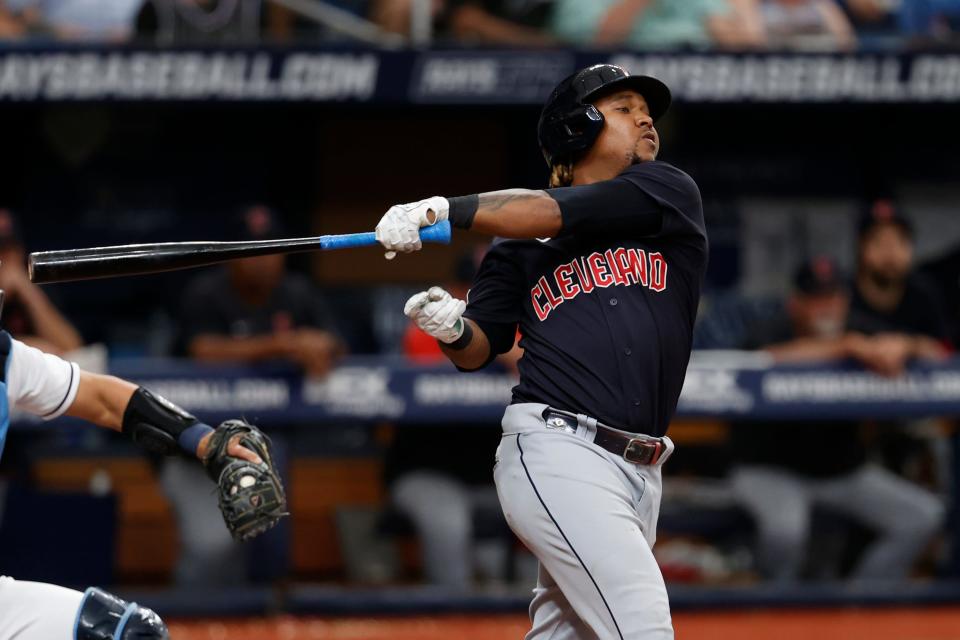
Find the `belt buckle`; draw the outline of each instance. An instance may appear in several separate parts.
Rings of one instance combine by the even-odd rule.
[[[656,464],[659,459],[663,449],[663,443],[659,440],[653,440],[646,438],[631,438],[627,444],[622,457],[628,462],[637,464],[650,465]]]
[[[576,433],[577,423],[569,417],[550,411],[544,413],[545,424],[547,429],[565,431],[569,433]]]

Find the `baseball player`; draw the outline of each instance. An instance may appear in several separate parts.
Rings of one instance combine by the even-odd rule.
[[[11,409],[16,408],[49,419],[66,414],[124,433],[150,451],[171,455],[178,452],[201,459],[224,491],[225,478],[234,471],[233,461],[238,460],[236,467],[264,469],[271,465],[269,449],[251,438],[250,425],[240,428],[237,421],[228,421],[215,430],[165,399],[122,379],[81,371],[77,365],[21,343],[5,331],[0,331],[0,455],[6,437]],[[0,575],[0,640],[80,640],[167,639],[169,635],[165,625],[154,612],[94,587],[83,593],[54,585],[16,580]],[[225,510],[228,527],[233,528]]]
[[[707,242],[698,187],[688,175],[656,158],[660,142],[654,125],[672,100],[668,88],[656,78],[630,75],[613,65],[596,65],[564,79],[551,94],[538,124],[539,141],[551,172],[549,190],[514,189],[453,198],[434,197],[389,209],[377,226],[377,237],[390,256],[419,249],[418,228],[440,220],[502,238],[487,253],[465,302],[436,287],[412,296],[403,310],[423,331],[435,337],[450,360],[462,370],[479,369],[512,346],[517,325],[521,335],[520,381],[505,412],[494,477],[504,514],[512,529],[540,561],[539,579],[530,608],[530,639],[658,639],[674,637],[664,581],[652,553],[661,494],[661,466],[674,449],[665,434],[677,402],[691,350],[692,330],[707,259]]]

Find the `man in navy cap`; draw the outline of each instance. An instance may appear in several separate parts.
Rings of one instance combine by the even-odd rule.
[[[182,308],[182,341],[188,354],[195,359],[210,362],[239,362],[248,363],[275,360],[289,361],[299,366],[309,375],[322,376],[329,370],[342,346],[333,331],[331,315],[310,281],[302,275],[287,272],[284,255],[274,254],[234,260],[221,268],[200,275],[188,285]],[[277,216],[269,207],[257,204],[246,207],[240,212],[236,240],[263,240],[280,238],[286,235]]]
[[[860,218],[858,234],[857,265],[848,326],[851,330],[884,338],[888,349],[899,349],[904,359],[917,358],[935,359],[944,357],[948,350],[948,331],[942,301],[935,287],[913,271],[914,244],[912,222],[890,200],[877,200],[864,210]]]

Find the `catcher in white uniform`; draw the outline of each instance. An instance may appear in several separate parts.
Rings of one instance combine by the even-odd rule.
[[[239,539],[247,539],[272,526],[284,511],[283,489],[273,469],[268,440],[256,428],[238,420],[229,420],[214,430],[174,404],[122,379],[81,371],[78,366],[15,340],[5,331],[0,331],[0,455],[8,431],[10,410],[15,408],[50,420],[64,413],[123,433],[148,450],[169,455],[180,453],[201,459],[220,488],[220,504],[228,527]],[[170,638],[166,627],[157,614],[92,586],[83,593],[54,585],[22,581],[0,575],[0,640],[121,640]],[[238,508],[235,496],[240,496],[255,509]]]

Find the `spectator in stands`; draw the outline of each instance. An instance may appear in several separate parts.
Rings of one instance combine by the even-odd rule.
[[[673,0],[593,0],[589,3],[578,0],[557,0],[551,23],[553,34],[564,40],[581,45],[626,46],[641,48],[706,47],[745,48],[758,47],[764,44],[763,21],[755,0],[691,0],[684,2]]]
[[[897,30],[897,21],[896,17],[900,2],[896,0],[838,0],[838,6],[845,11],[858,28],[864,25],[871,25],[891,32]]]
[[[134,19],[145,0],[5,0],[7,5],[17,10],[33,33],[68,41],[95,41],[118,42],[128,40],[133,33]]]
[[[506,559],[506,540],[512,539],[503,519],[492,478],[491,446],[495,449],[501,435],[499,425],[408,424],[397,427],[394,439],[385,455],[384,472],[393,507],[411,521],[421,543],[424,576],[428,583],[460,591],[468,590],[473,583],[474,565],[481,565],[489,578],[503,579]],[[435,341],[411,324],[403,339],[404,354],[410,360],[419,364],[446,365],[446,360]],[[464,296],[487,247],[480,246],[476,251],[465,255],[458,262],[456,280],[445,287],[451,294]],[[492,561],[485,562],[475,535],[480,518],[502,530],[502,536],[483,549]],[[514,374],[521,350],[516,348],[498,359],[501,365]]]
[[[909,219],[890,200],[877,200],[862,212],[858,229],[858,252],[857,269],[848,325],[849,329],[877,337],[902,354],[904,361],[911,358],[942,359],[948,355],[947,345],[949,333],[943,309],[943,303],[934,285],[913,271],[913,228]]]
[[[447,12],[443,18],[449,32],[453,37],[462,42],[511,46],[551,46],[557,44],[557,40],[547,32],[546,28],[555,0],[522,0],[518,2],[509,0],[448,0]]]
[[[234,362],[251,363],[276,360],[292,362],[312,376],[324,376],[343,349],[333,330],[333,323],[325,305],[307,278],[285,271],[285,256],[276,254],[231,261],[224,267],[198,277],[187,286],[182,309],[182,343],[189,357],[206,362]],[[240,239],[251,240],[279,238],[284,235],[276,215],[267,207],[256,205],[247,208],[242,214]]]
[[[838,0],[839,4],[844,8],[853,21],[858,32],[905,36],[913,41],[922,43],[931,39],[942,39],[956,33],[960,24],[960,0]]]
[[[960,25],[960,0],[910,0],[903,2],[900,8],[900,25],[902,33],[908,37],[922,40],[931,38],[936,39],[942,39],[950,36],[955,33]]]
[[[14,214],[8,209],[0,207],[0,287],[4,292],[5,299],[2,312],[2,326],[17,336],[22,342],[58,356],[77,349],[84,345],[79,333],[73,326],[57,309],[43,290],[29,280],[26,268],[26,256]]]
[[[5,0],[0,0],[0,40],[17,40],[26,36],[28,31],[28,21],[10,4],[16,4]]]
[[[855,579],[902,579],[908,576],[914,562],[943,523],[944,507],[936,496],[887,470],[868,462],[858,422],[832,420],[812,422],[744,423],[733,426],[733,449],[738,460],[731,477],[734,493],[756,522],[758,566],[765,576],[782,582],[798,579],[811,538],[811,510],[817,504],[851,517],[876,532],[876,539],[863,553],[851,576]],[[902,366],[901,351],[887,343],[882,336],[870,337],[844,330],[850,300],[847,286],[833,261],[820,257],[801,267],[795,276],[794,289],[780,313],[758,321],[745,334],[747,338],[740,348],[761,349],[771,354],[776,362],[831,362],[850,359],[882,373],[897,374]]]
[[[856,39],[852,26],[843,12],[833,0],[761,0],[759,7],[763,22],[764,37],[767,47],[775,49],[796,48],[838,50],[848,50],[856,47]]]
[[[140,7],[134,16],[135,32],[139,38],[153,40],[161,44],[182,43],[255,43],[259,41],[262,26],[261,3],[244,0],[139,0]],[[278,17],[272,10],[268,15],[267,24],[272,27]],[[135,0],[113,0],[117,2],[126,2]]]
[[[309,280],[302,276],[286,272],[284,255],[268,255],[233,261],[221,268],[198,276],[186,287],[181,314],[181,343],[189,357],[202,362],[256,363],[274,360],[294,363],[310,376],[321,376],[327,373],[342,350],[323,304]],[[174,506],[181,542],[176,577],[182,585],[222,585],[240,582],[246,578],[243,547],[233,541],[218,514],[210,509],[217,498],[212,494],[196,491],[198,475],[204,472],[175,458],[165,459],[161,475],[161,484]],[[262,205],[251,205],[240,213],[237,240],[264,240],[285,236],[275,212]],[[282,442],[274,438],[280,456]]]
[[[545,30],[555,0],[433,0],[430,4],[432,20],[440,32],[462,42],[520,47],[550,46],[558,42]],[[371,5],[370,18],[387,31],[408,35],[410,30],[412,3],[416,0],[374,0]]]
[[[941,360],[947,357],[952,347],[944,300],[935,283],[913,269],[913,228],[911,222],[891,200],[877,200],[863,210],[859,224],[856,277],[848,328],[873,336],[893,358],[905,363],[911,360]],[[948,454],[938,439],[939,431],[919,422],[900,421],[885,424],[878,444],[888,464],[915,475],[922,469],[943,483],[948,474]]]

